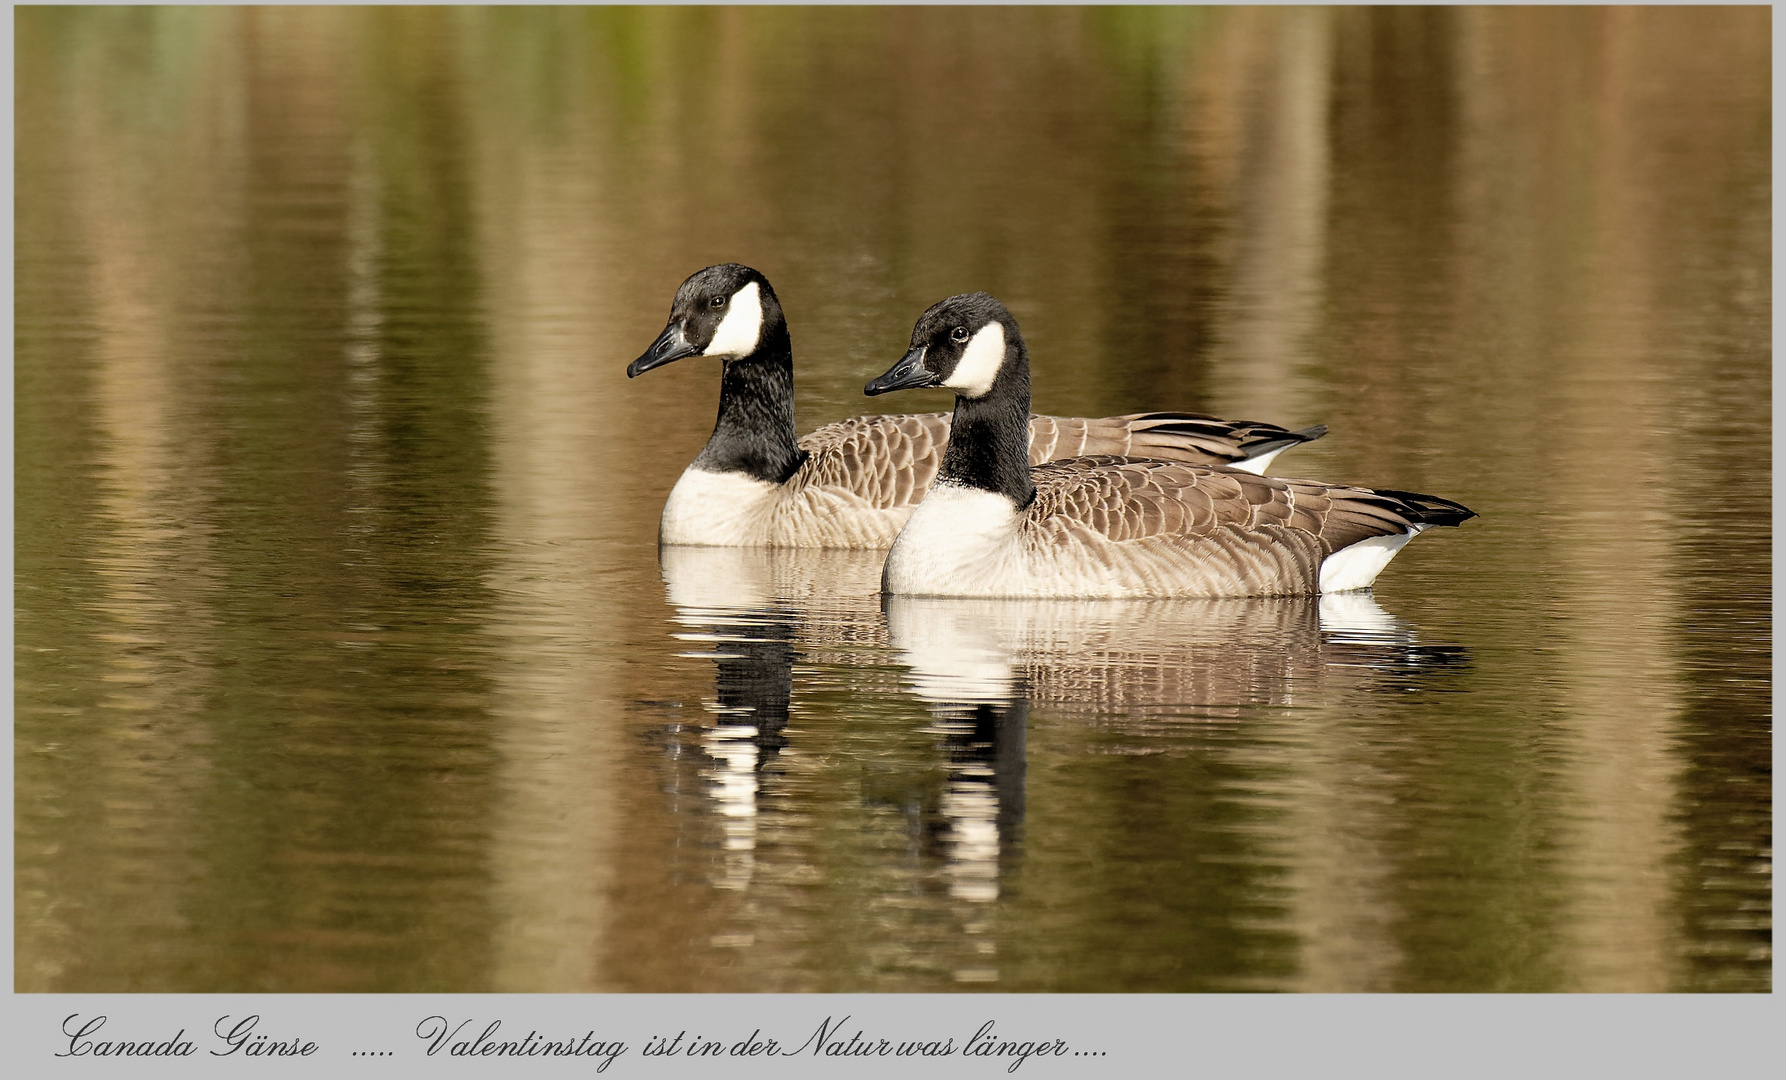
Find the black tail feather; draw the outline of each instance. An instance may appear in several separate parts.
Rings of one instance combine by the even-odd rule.
[[[1150,429],[1189,436],[1220,438],[1235,429],[1253,429],[1241,443],[1241,447],[1255,457],[1270,451],[1319,439],[1327,433],[1327,426],[1318,424],[1298,431],[1291,431],[1274,424],[1248,420],[1230,420],[1203,414],[1171,412],[1151,412],[1137,415],[1132,419],[1161,422],[1150,425]]]
[[[1457,502],[1431,495],[1392,489],[1370,489],[1377,495],[1393,502],[1395,508],[1413,524],[1425,525],[1456,526],[1469,519],[1478,516],[1475,512]]]

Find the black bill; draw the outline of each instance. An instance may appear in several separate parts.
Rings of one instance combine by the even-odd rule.
[[[926,348],[921,346],[910,349],[889,371],[865,385],[865,395],[872,396],[897,390],[938,386],[937,376],[923,365]]]
[[[679,321],[671,321],[650,348],[627,367],[627,377],[632,378],[652,369],[689,356],[697,355],[699,350],[690,344],[685,336],[683,324]]]

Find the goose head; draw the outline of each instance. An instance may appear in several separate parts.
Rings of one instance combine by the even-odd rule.
[[[648,350],[626,368],[629,379],[684,357],[703,356],[732,360],[752,355],[769,342],[778,326],[785,338],[785,324],[778,300],[764,275],[739,263],[709,266],[686,279],[677,291],[667,326]]]
[[[867,384],[864,391],[869,397],[904,388],[942,387],[952,389],[961,398],[973,400],[988,397],[995,387],[1015,383],[1027,374],[1026,351],[1015,320],[1001,302],[983,292],[953,296],[928,308],[914,325],[909,351],[886,373]]]

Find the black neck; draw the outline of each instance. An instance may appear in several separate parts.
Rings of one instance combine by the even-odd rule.
[[[784,483],[805,460],[806,454],[798,449],[796,439],[791,343],[784,322],[765,327],[764,339],[757,351],[745,357],[724,361],[718,416],[712,436],[693,464],[703,470],[717,472],[741,472],[772,483]]]
[[[1006,495],[1020,509],[1029,505],[1036,495],[1029,467],[1030,388],[1027,364],[1021,356],[1018,363],[1008,365],[1000,373],[990,391],[981,398],[958,397],[949,436],[937,480],[961,486],[973,487]]]

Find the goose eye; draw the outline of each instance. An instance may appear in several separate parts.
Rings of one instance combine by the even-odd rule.
[[[951,339],[957,343],[966,343],[969,339],[969,334],[966,328],[961,326],[957,326],[951,330]]]
[[[724,306],[727,298],[723,295],[715,295],[710,301],[711,308],[719,308]]]

